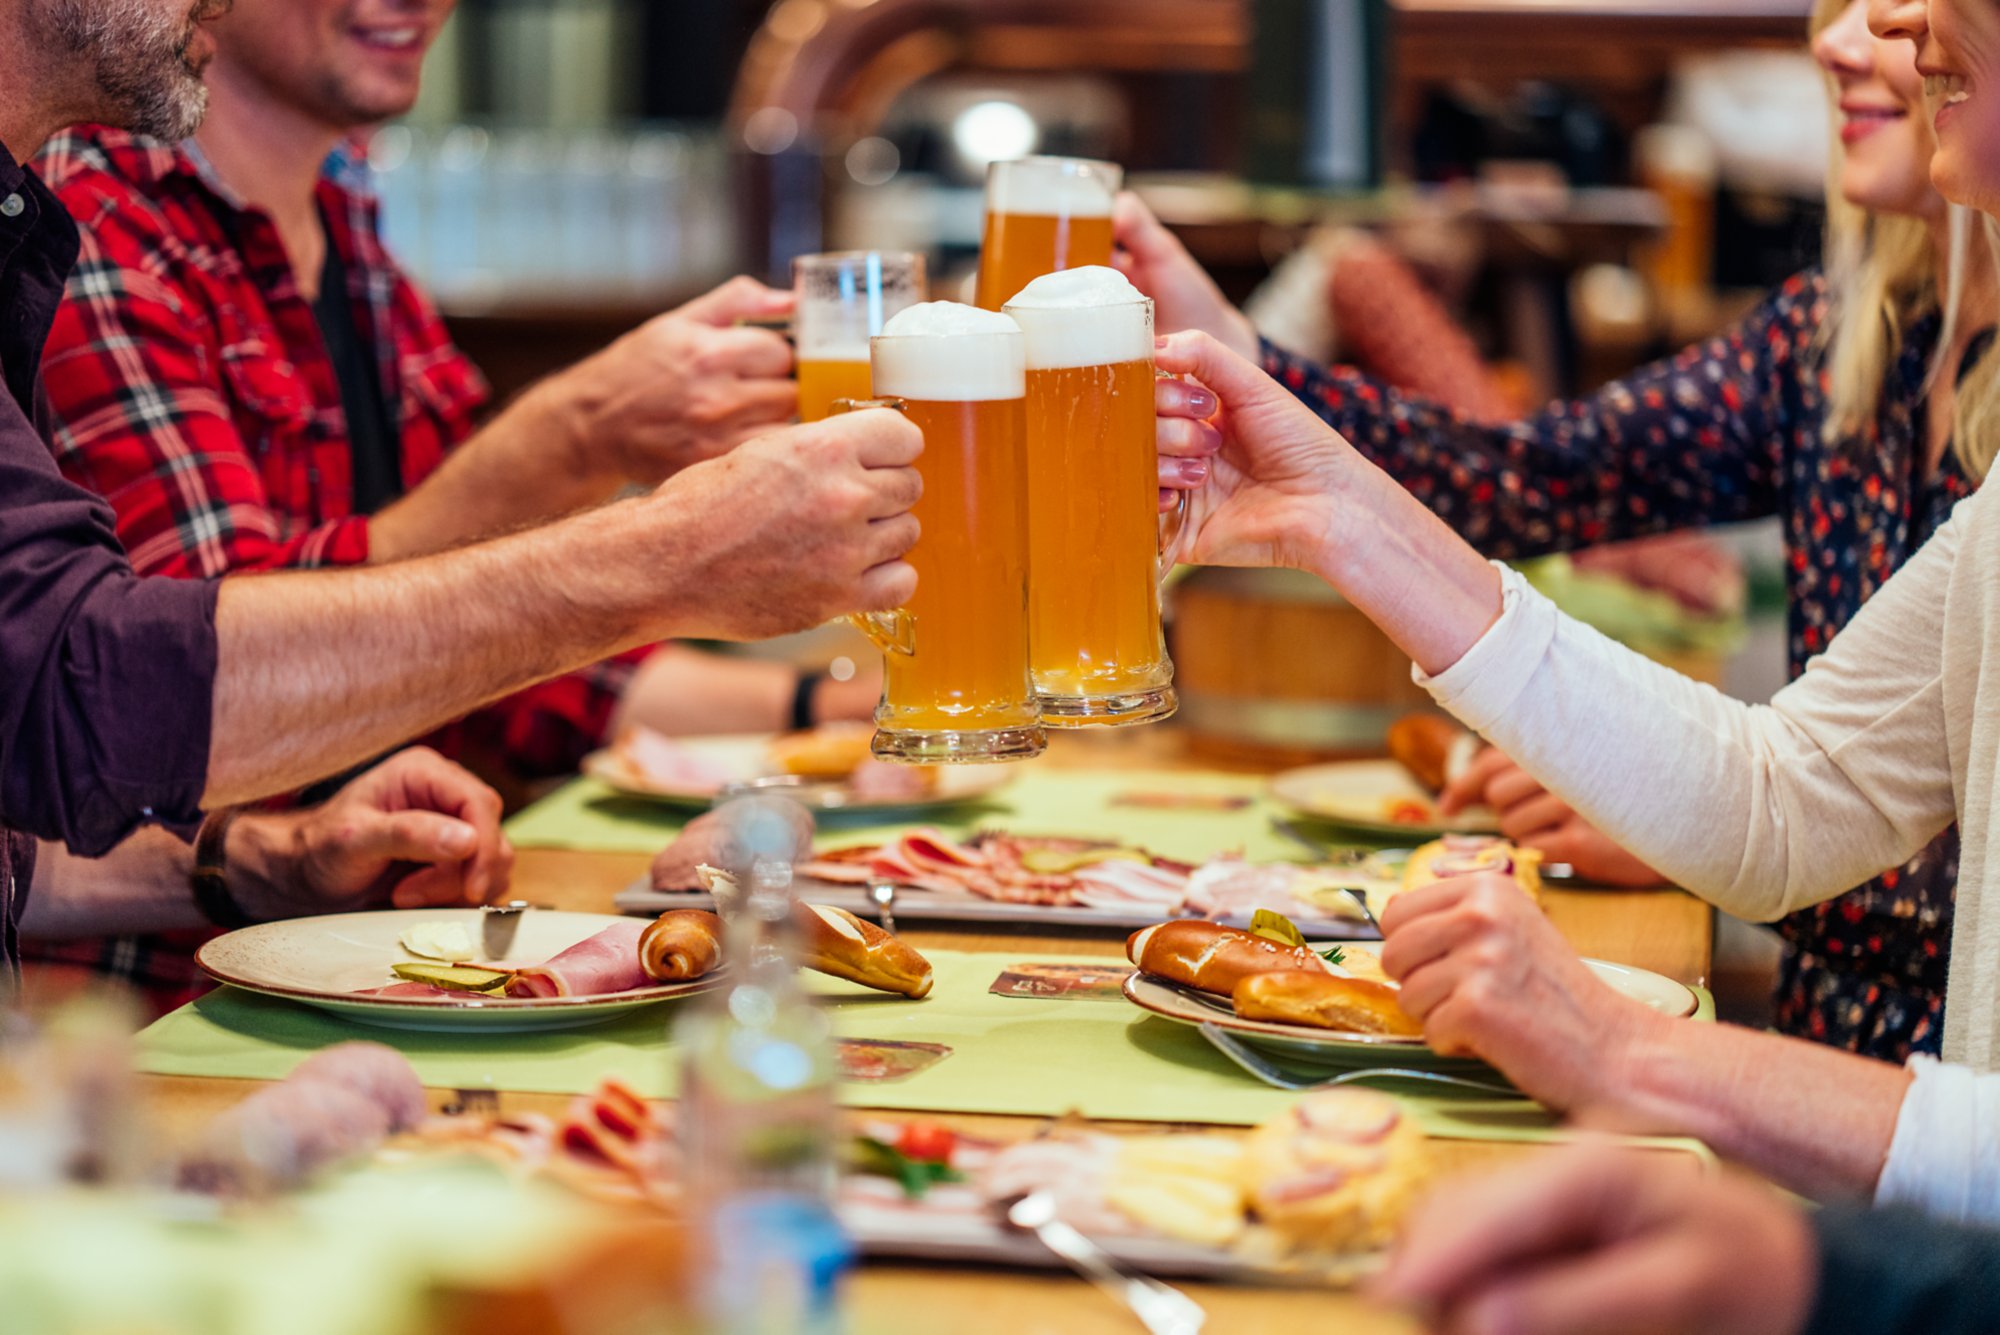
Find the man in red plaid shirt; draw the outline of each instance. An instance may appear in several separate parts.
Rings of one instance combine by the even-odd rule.
[[[209,578],[234,571],[394,562],[551,519],[600,502],[627,482],[651,484],[789,419],[797,406],[788,346],[776,335],[737,323],[787,313],[791,297],[743,278],[654,321],[526,393],[480,427],[488,390],[431,305],[385,252],[351,136],[412,106],[424,53],[454,6],[449,0],[246,0],[213,27],[209,115],[196,138],[175,145],[94,126],[53,139],[36,165],[82,229],[83,253],[47,346],[44,368],[62,470],[113,503],[120,536],[140,573]],[[797,676],[780,664],[720,661],[673,649],[648,659],[643,651],[531,689],[479,712],[430,740],[449,755],[503,763],[520,778],[566,773],[607,735],[614,714],[668,729],[696,714],[709,730],[776,728],[792,716]],[[39,955],[92,966],[148,985],[159,1002],[174,1004],[202,986],[188,952],[197,939],[129,938]],[[861,717],[873,706],[871,682],[821,683],[811,715]]]

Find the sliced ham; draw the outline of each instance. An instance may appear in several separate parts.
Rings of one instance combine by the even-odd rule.
[[[649,984],[640,960],[639,940],[647,924],[626,919],[565,950],[543,964],[521,968],[509,984],[510,996],[534,998],[596,996],[633,990]]]
[[[1174,870],[1132,862],[1114,861],[1080,868],[1073,875],[1077,884],[1076,901],[1088,907],[1124,907],[1138,905],[1157,908],[1166,914],[1178,910],[1187,896],[1189,878]]]

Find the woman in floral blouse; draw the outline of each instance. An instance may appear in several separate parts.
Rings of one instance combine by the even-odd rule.
[[[1971,491],[1994,454],[1996,433],[1974,413],[1996,379],[1984,332],[1996,312],[1989,252],[1969,245],[1969,215],[1946,206],[1928,181],[1933,139],[1911,44],[1870,38],[1862,0],[1817,0],[1812,49],[1832,82],[1841,138],[1825,268],[1794,276],[1734,328],[1577,401],[1513,424],[1485,427],[1348,370],[1312,365],[1259,338],[1172,237],[1131,197],[1120,203],[1121,265],[1158,303],[1161,332],[1200,327],[1252,357],[1487,554],[1510,560],[1671,530],[1779,515],[1785,528],[1791,670],[1795,676]],[[1776,1012],[1780,1030],[1891,1060],[1938,1049],[1959,841],[1950,830],[1908,863],[1834,901],[1786,919]],[[1497,754],[1482,758],[1473,779],[1511,835],[1610,881],[1654,883],[1654,876]],[[1206,461],[1183,460],[1187,485],[1199,483]],[[1177,444],[1170,425],[1160,438],[1166,454]]]

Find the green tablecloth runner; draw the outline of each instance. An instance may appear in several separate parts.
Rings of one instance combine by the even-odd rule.
[[[1265,800],[1265,779],[1255,776],[1199,771],[1067,770],[1041,769],[1032,762],[1022,765],[1015,781],[986,801],[945,809],[934,820],[875,825],[848,815],[821,817],[821,845],[869,842],[925,824],[935,824],[956,835],[996,826],[1021,834],[1072,835],[1131,840],[1160,855],[1197,862],[1237,848],[1256,861],[1303,859],[1303,849],[1271,831],[1269,821],[1278,809]],[[677,834],[688,814],[658,802],[624,796],[595,779],[575,780],[508,821],[506,831],[516,846],[564,848],[603,852],[657,852]],[[1248,797],[1251,804],[1234,810],[1160,809],[1117,804],[1121,794],[1163,792]]]
[[[952,1055],[903,1081],[843,1085],[843,1101],[855,1107],[1047,1116],[1074,1110],[1092,1118],[1250,1125],[1262,1121],[1297,1097],[1256,1083],[1212,1050],[1194,1029],[1139,1011],[1121,999],[1026,999],[995,996],[987,990],[1005,967],[1025,961],[1103,964],[1102,958],[936,951],[931,955],[938,979],[931,997],[916,1003],[821,979],[839,1035],[849,1038],[946,1044]],[[675,1013],[689,1002],[667,1003],[595,1027],[535,1034],[432,1034],[368,1028],[301,1006],[224,987],[154,1023],[138,1037],[140,1069],[157,1074],[276,1079],[313,1051],[334,1042],[365,1037],[402,1050],[428,1086],[561,1093],[588,1092],[605,1076],[616,1075],[649,1097],[673,1097],[678,1082],[668,1030]],[[1561,1138],[1552,1116],[1528,1101],[1398,1089],[1432,1135],[1506,1141],[1540,1141]]]

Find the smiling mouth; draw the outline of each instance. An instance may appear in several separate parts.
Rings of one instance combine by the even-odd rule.
[[[419,26],[404,26],[390,28],[354,29],[354,36],[365,45],[382,50],[397,52],[411,51],[419,48],[425,31]]]
[[[1971,91],[1967,80],[1963,76],[1943,74],[1925,75],[1924,86],[1926,96],[1942,107],[1954,106],[1969,100]]]

